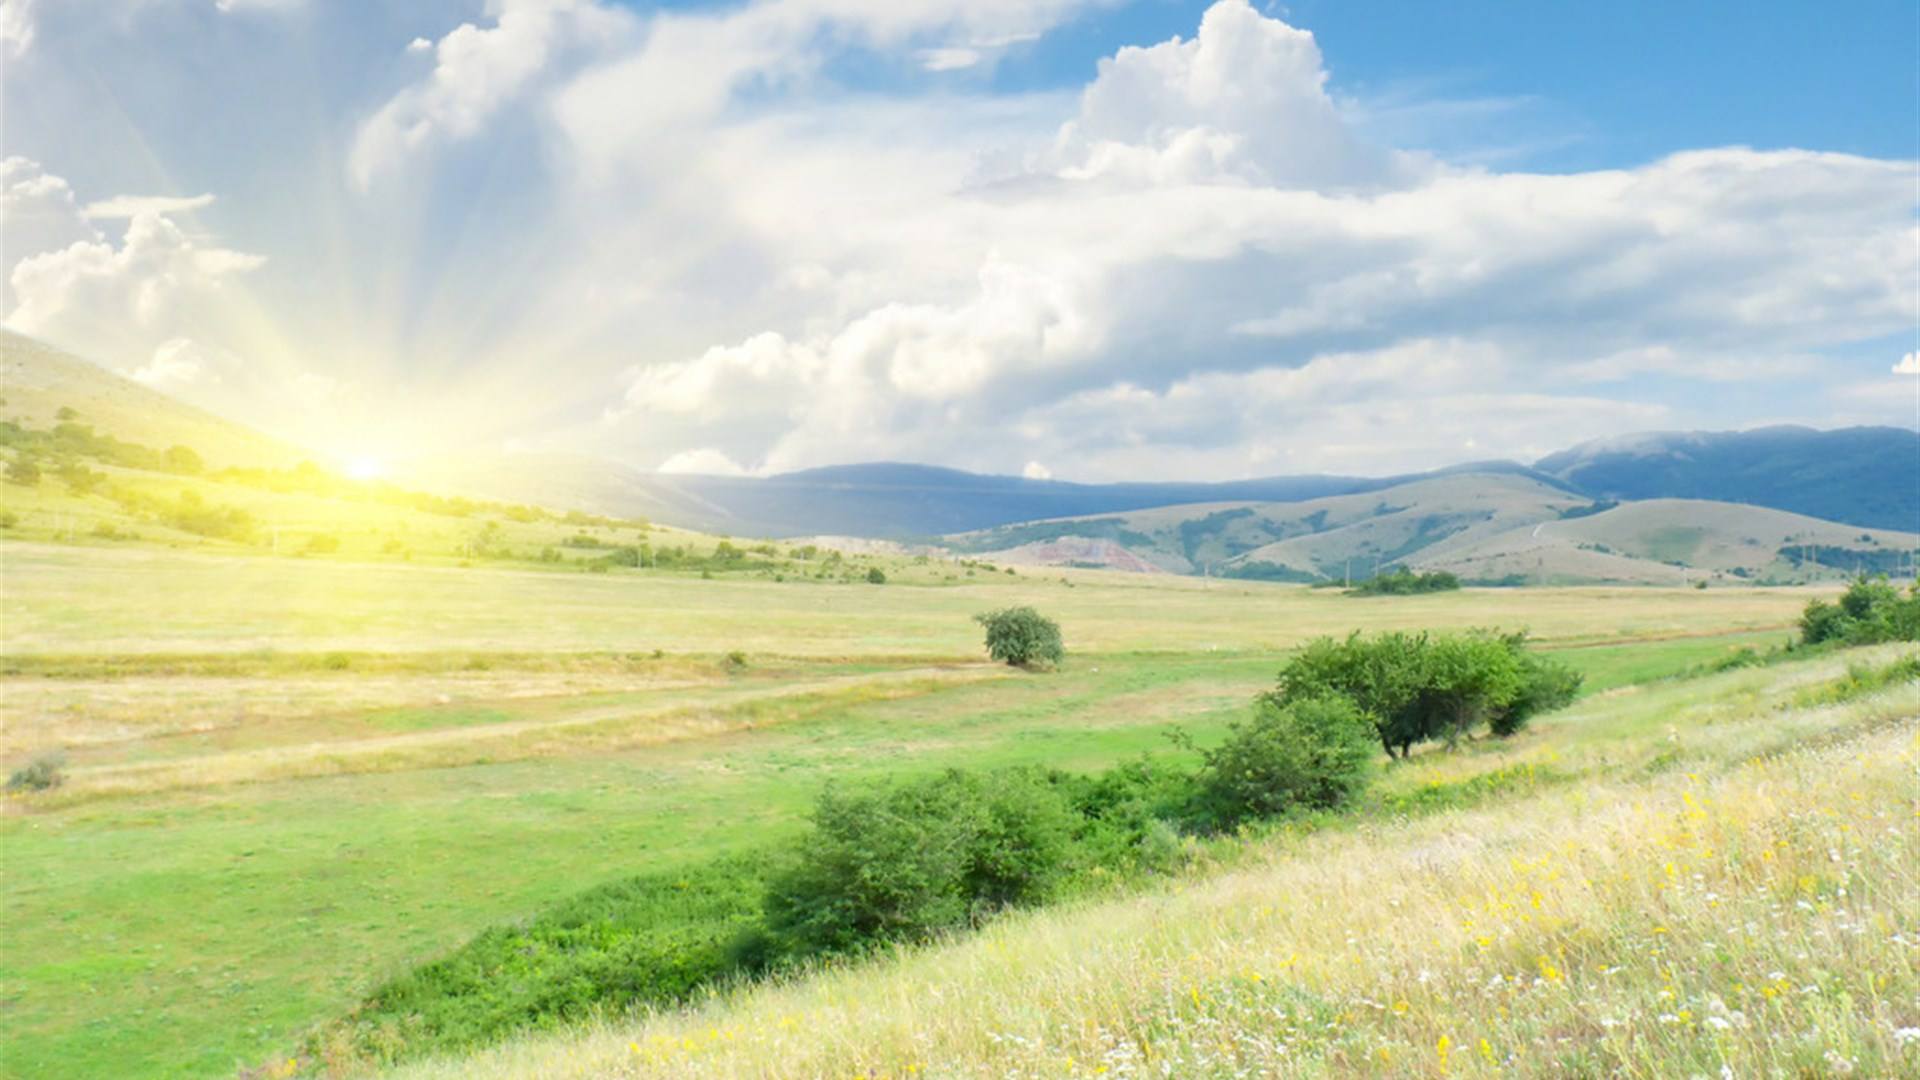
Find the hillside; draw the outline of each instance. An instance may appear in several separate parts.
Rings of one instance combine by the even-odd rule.
[[[1449,570],[1469,578],[1525,577],[1530,583],[1616,582],[1672,585],[1701,580],[1780,582],[1851,576],[1861,572],[1911,576],[1919,536],[1890,530],[1864,529],[1766,508],[1700,500],[1654,499],[1623,504],[1601,513],[1509,531],[1464,548],[1433,551],[1413,562],[1424,568]]]
[[[290,466],[315,455],[154,391],[97,365],[18,334],[0,328],[0,418],[33,428],[50,429],[62,418],[61,409],[71,409],[75,421],[132,442],[163,449],[175,445],[189,446],[211,466]]]
[[[1085,483],[978,474],[924,465],[875,463],[826,467],[764,477],[660,475],[589,459],[553,460],[537,469],[510,459],[453,462],[436,477],[458,490],[526,502],[548,486],[566,490],[575,504],[604,514],[651,516],[690,528],[776,537],[830,534],[909,540],[1066,518],[1122,514],[1153,508],[1205,504],[1294,503],[1380,491],[1418,480],[1460,475],[1518,477],[1586,501],[1681,498],[1766,506],[1851,525],[1912,531],[1920,526],[1920,433],[1896,428],[1807,429],[1770,428],[1749,432],[1640,434],[1591,443],[1543,458],[1532,467],[1500,461],[1459,465],[1427,473],[1373,478],[1323,475],[1287,476],[1213,483]],[[1319,546],[1270,554],[1314,566],[1329,557]],[[1061,550],[1046,558],[1101,554]]]
[[[1533,467],[1598,498],[1621,499],[1685,498],[1754,504],[1848,524],[1911,531],[1920,530],[1920,433],[1903,428],[1863,427],[1825,431],[1793,426],[1777,426],[1737,432],[1667,432],[1635,434],[1586,443],[1538,460]]]
[[[1079,484],[903,464],[848,465],[757,478],[656,474],[578,455],[468,455],[415,462],[407,470],[408,488],[471,500],[501,500],[558,520],[569,511],[720,535],[805,539],[818,536],[917,541],[944,535],[930,550],[987,555],[1005,563],[1306,581],[1363,578],[1393,563],[1452,570],[1479,581],[1681,583],[1693,568],[1726,579],[1794,581],[1911,567],[1912,535],[1860,521],[1912,521],[1920,509],[1920,435],[1903,429],[1769,429],[1740,433],[1649,434],[1587,444],[1540,460],[1534,468],[1492,461],[1405,477],[1292,476],[1217,483]],[[284,468],[308,457],[304,452],[26,338],[0,330],[0,417],[28,429],[49,431],[65,416],[102,434],[157,450],[180,444],[196,451],[210,467]],[[267,527],[292,527],[297,540],[332,532],[347,549],[415,548],[422,533],[443,533],[432,545],[447,553],[472,547],[471,529],[445,519],[339,514],[334,504],[299,506],[284,482],[275,481],[279,504],[259,492],[197,491],[244,509]],[[30,499],[16,490],[8,500],[17,510],[47,509],[59,530],[121,528],[128,523],[100,497]],[[523,530],[531,551],[566,538],[552,529]],[[344,492],[362,505],[404,494],[388,488]],[[204,481],[160,483],[156,494],[171,499]],[[1614,497],[1642,500],[1606,511]],[[1826,509],[1828,521],[1795,506]]]
[[[1684,584],[1707,576],[1727,581],[1795,582],[1867,573],[1910,574],[1918,536],[1887,530],[1863,529],[1765,508],[1699,500],[1659,499],[1607,507],[1522,475],[1461,473],[1392,486],[1373,492],[1292,503],[1212,503],[1014,525],[949,538],[952,548],[1014,565],[1097,565],[1109,568],[1300,581],[1362,579],[1392,564],[1452,571],[1466,580],[1562,584],[1591,583]]]
[[[1508,746],[1493,740],[1393,766],[1352,820],[1256,830],[1145,895],[1107,897],[1005,916],[968,935],[771,983],[733,988],[687,1005],[516,1035],[499,1044],[398,1069],[409,1080],[528,1077],[1097,1076],[1913,1076],[1920,1042],[1905,1034],[1918,981],[1909,957],[1876,939],[1911,935],[1920,835],[1900,814],[1915,764],[1912,684],[1849,691],[1847,659],[1830,657],[1773,668],[1631,686],[1630,692],[1593,696]]]

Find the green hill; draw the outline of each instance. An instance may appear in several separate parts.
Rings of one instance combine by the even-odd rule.
[[[1617,505],[1596,503],[1524,474],[1456,473],[1368,492],[1292,503],[1208,503],[1012,525],[948,538],[952,548],[1017,565],[1096,565],[1108,568],[1292,581],[1361,580],[1394,565],[1453,572],[1471,582],[1576,584],[1587,583],[1684,584],[1706,577],[1727,581],[1801,582],[1870,573],[1911,574],[1916,534],[1844,525],[1763,507],[1700,500],[1656,499]]]
[[[193,448],[209,466],[290,466],[315,455],[169,397],[92,363],[10,331],[0,330],[0,418],[28,428],[48,429],[67,418],[123,440],[162,449],[178,444]]]

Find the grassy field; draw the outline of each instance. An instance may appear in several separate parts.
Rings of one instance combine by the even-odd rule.
[[[1585,719],[1611,717],[1582,738],[1597,762],[1658,752],[1675,709],[1758,699],[1771,679],[1816,677],[1788,669],[1655,684],[1738,646],[1779,643],[1809,593],[1792,590],[1480,590],[1405,599],[1359,600],[1294,587],[1082,572],[968,576],[955,564],[899,567],[911,581],[874,585],[616,570],[605,574],[392,560],[294,559],[247,551],[0,542],[6,628],[0,662],[0,756],[9,770],[40,751],[65,751],[68,781],[50,793],[9,798],[0,828],[3,849],[0,1066],[10,1076],[219,1076],[274,1060],[385,977],[452,948],[484,927],[529,914],[607,879],[678,866],[782,835],[828,779],[1023,761],[1084,769],[1153,749],[1176,724],[1204,736],[1241,714],[1250,695],[1269,685],[1286,649],[1318,634],[1377,627],[1522,626],[1592,678],[1583,710],[1511,751],[1596,784],[1620,781],[1553,740]],[[1029,602],[1061,620],[1072,656],[1061,672],[1039,677],[984,664],[972,613]],[[1419,803],[1428,780],[1504,762],[1476,751],[1394,772],[1380,796]]]
[[[693,1010],[607,1023],[584,1033],[519,1040],[480,1056],[402,1070],[410,1078],[522,1076],[1225,1076],[1912,1075],[1920,1063],[1920,827],[1915,826],[1913,776],[1920,759],[1913,684],[1840,705],[1795,707],[1795,693],[1842,670],[1830,660],[1652,690],[1629,702],[1603,698],[1556,718],[1520,745],[1424,756],[1392,776],[1398,791],[1461,785],[1464,774],[1521,777],[1494,797],[1425,816],[1363,815],[1351,826],[1250,838],[1237,856],[1150,896],[1011,916],[952,944],[719,998]]]

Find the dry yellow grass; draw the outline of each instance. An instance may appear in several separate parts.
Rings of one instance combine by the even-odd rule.
[[[1568,784],[1525,799],[1413,821],[1269,840],[1240,868],[1150,896],[1007,918],[962,941],[711,1000],[701,1007],[516,1042],[472,1058],[402,1069],[401,1077],[967,1077],[1365,1075],[1392,1076],[1885,1076],[1920,1071],[1920,796],[1920,687],[1905,686],[1845,705],[1789,712],[1778,706],[1791,674],[1772,685],[1773,695],[1713,721],[1739,737],[1693,747],[1683,766]],[[1748,756],[1780,721],[1825,736],[1799,749]]]
[[[500,762],[604,749],[625,749],[720,735],[854,704],[909,697],[960,684],[1008,677],[1010,668],[978,662],[941,669],[925,668],[740,686],[664,687],[658,704],[622,704],[574,711],[552,718],[277,744],[242,750],[184,755],[176,758],[73,768],[65,785],[35,801],[35,809],[44,810],[97,798],[344,774],[451,767],[482,762]]]

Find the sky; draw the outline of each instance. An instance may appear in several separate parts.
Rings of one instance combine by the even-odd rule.
[[[1388,3],[1381,0],[762,0],[719,4],[546,0],[0,0],[0,323],[343,462],[507,453],[579,453],[665,471],[759,474],[882,459],[1079,480],[1222,479],[1314,472],[1385,474],[1489,458],[1529,460],[1577,442],[1635,431],[1920,423],[1920,11],[1910,3]]]

